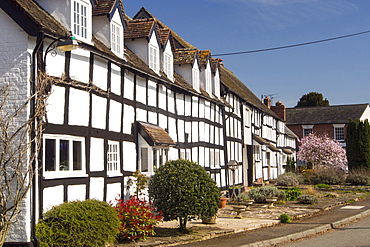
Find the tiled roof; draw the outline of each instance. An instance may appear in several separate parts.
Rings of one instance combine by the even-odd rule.
[[[65,37],[69,35],[69,31],[66,29],[48,13],[40,6],[32,0],[0,0],[0,6],[7,14],[13,18],[17,23],[21,27],[32,36],[36,36],[41,30],[47,33],[57,37]]]
[[[354,120],[360,118],[369,104],[356,104],[352,105],[340,105],[324,107],[309,107],[291,108],[287,108],[286,115],[286,124],[289,125],[315,124],[344,124],[349,122],[349,118]]]
[[[191,64],[195,61],[198,51],[196,48],[185,48],[181,49],[177,49],[174,53],[174,64],[178,65],[181,64]]]
[[[200,66],[205,67],[206,67],[208,61],[211,56],[211,54],[210,50],[199,50],[198,53],[199,60]]]
[[[160,40],[161,44],[164,45],[166,44],[169,38],[171,31],[168,29],[161,29],[159,30]]]
[[[143,137],[148,143],[149,145],[154,146],[175,146],[177,145],[170,136],[167,131],[164,130],[158,126],[152,124],[140,122],[139,121],[140,133]]]
[[[126,20],[126,24],[127,24],[124,34],[125,39],[144,38],[149,37],[153,28],[154,28],[155,24],[155,23],[154,19],[138,19],[136,20]]]
[[[92,12],[93,16],[106,15],[107,15],[111,12],[114,5],[116,1],[117,0],[99,0]]]
[[[279,117],[273,112],[264,104],[261,101],[257,96],[234,75],[231,71],[227,69],[223,66],[220,66],[220,79],[222,84],[223,84],[232,91],[232,92],[248,102],[250,104],[266,113],[279,119]]]

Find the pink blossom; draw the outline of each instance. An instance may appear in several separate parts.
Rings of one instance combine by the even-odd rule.
[[[333,140],[326,135],[320,135],[310,134],[302,139],[299,148],[297,155],[298,159],[303,161],[310,162],[314,166],[332,166],[337,167],[342,169],[346,169],[347,165],[346,151],[342,147],[340,143]]]

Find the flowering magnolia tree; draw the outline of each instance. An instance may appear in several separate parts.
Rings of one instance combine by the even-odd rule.
[[[342,169],[346,169],[347,165],[346,151],[339,143],[330,138],[326,135],[320,135],[310,134],[302,139],[300,143],[299,150],[296,157],[300,160],[311,163],[313,167],[318,166],[332,166],[337,167]]]

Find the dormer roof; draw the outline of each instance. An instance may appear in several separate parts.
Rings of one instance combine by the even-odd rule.
[[[199,52],[198,50],[198,55],[200,66],[204,67],[204,69],[207,65],[207,63],[208,63],[211,56],[211,54],[210,50],[200,50]]]
[[[162,46],[165,46],[168,41],[170,37],[171,31],[167,28],[163,28],[165,29],[161,29],[159,30],[160,40]]]
[[[193,64],[197,58],[198,54],[198,50],[195,48],[184,48],[182,49],[177,49],[174,54],[174,64],[178,65],[185,64]]]
[[[102,16],[107,15],[111,19],[116,9],[118,9],[122,20],[124,20],[124,8],[123,4],[121,0],[95,0],[98,2],[95,4],[95,8],[94,6],[92,14],[94,16]]]
[[[218,58],[211,58],[211,70],[214,74],[217,70],[218,68],[219,70],[220,65],[220,63],[221,65],[223,60]]]
[[[148,38],[149,38],[152,33],[153,29],[154,29],[156,24],[154,19],[152,18],[148,18],[150,19],[146,19],[128,20],[126,22],[126,29],[124,34],[125,39]]]

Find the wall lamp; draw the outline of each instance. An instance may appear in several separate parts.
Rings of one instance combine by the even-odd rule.
[[[68,40],[64,41],[59,41],[56,47],[56,49],[60,52],[64,52],[73,50],[78,48],[78,43],[75,37],[71,36]]]

